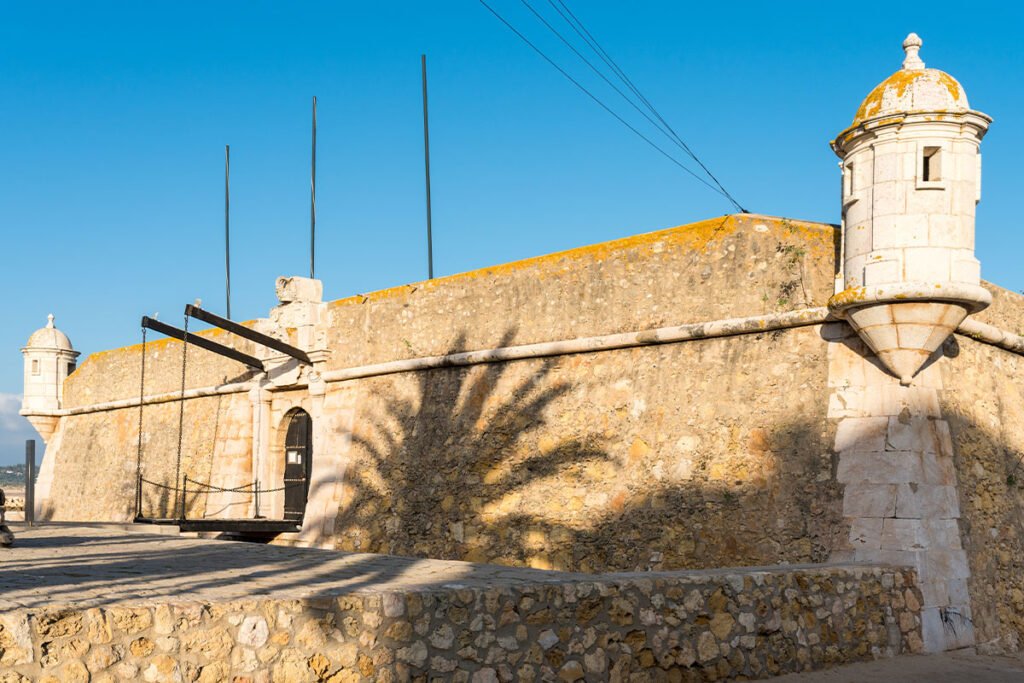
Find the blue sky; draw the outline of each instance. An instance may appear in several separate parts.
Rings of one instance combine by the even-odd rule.
[[[210,310],[223,311],[223,145],[232,145],[233,318],[258,318],[274,303],[274,276],[307,273],[309,98],[319,97],[318,272],[331,299],[425,278],[419,55],[426,52],[429,63],[436,275],[442,275],[730,213],[730,205],[662,158],[570,85],[474,0],[429,3],[199,2],[6,3],[0,7],[0,120],[4,143],[0,175],[0,220],[7,315],[0,336],[0,463],[18,459],[28,426],[10,415],[23,381],[19,348],[50,312],[83,353],[137,342],[139,315],[159,311],[161,319],[177,323],[183,305],[199,297]],[[1016,3],[976,4],[966,13],[961,3],[891,4],[878,13],[835,3],[705,3],[576,1],[568,3],[688,143],[746,207],[755,212],[838,222],[838,171],[827,141],[847,125],[864,94],[901,65],[901,41],[911,29],[923,37],[922,59],[962,81],[973,106],[996,118],[984,145],[985,189],[978,214],[977,250],[986,278],[1013,290],[1024,289],[1024,274],[1017,264],[1024,242],[1015,208],[1024,142],[1024,60],[1013,31],[1024,19]],[[518,0],[488,1],[631,122],[644,123],[539,24]],[[546,0],[530,0],[538,10],[554,16]]]

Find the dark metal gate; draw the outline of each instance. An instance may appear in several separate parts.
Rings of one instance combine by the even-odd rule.
[[[313,452],[312,433],[312,423],[309,414],[301,409],[292,414],[288,426],[285,442],[285,455],[284,484],[285,488],[284,515],[285,520],[294,521],[301,521],[304,514],[307,500],[311,470],[311,461]]]

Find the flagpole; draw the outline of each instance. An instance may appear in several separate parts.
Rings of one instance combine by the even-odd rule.
[[[226,287],[226,318],[231,319],[231,296],[230,292],[231,288],[230,263],[230,159],[230,145],[225,145],[225,227],[225,269],[226,279],[225,283]]]
[[[428,270],[428,278],[433,280],[432,228],[431,184],[430,175],[429,125],[428,118],[428,104],[426,58],[424,53],[421,57],[423,115],[425,170],[426,212]]]
[[[316,215],[316,163],[317,141],[317,98],[313,95],[312,102],[312,142],[311,165],[311,173],[310,242],[310,278],[315,278],[315,237]]]

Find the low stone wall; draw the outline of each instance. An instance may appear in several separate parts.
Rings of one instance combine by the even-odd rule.
[[[564,680],[715,680],[738,676],[756,678],[920,650],[920,596],[912,570],[851,565],[833,565],[767,569],[603,575],[579,582],[554,574],[552,581],[517,582],[485,588],[454,584],[392,592],[358,592],[312,599],[257,598],[219,602],[143,603],[87,608],[52,606],[42,609],[9,611],[0,616],[0,679],[1,683],[148,681],[251,682],[424,680],[437,677],[455,681]]]

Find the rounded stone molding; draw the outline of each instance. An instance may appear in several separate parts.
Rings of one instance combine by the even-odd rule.
[[[901,303],[925,301],[940,301],[960,304],[969,309],[969,313],[975,313],[989,306],[992,300],[991,293],[979,285],[950,282],[900,282],[890,284],[856,287],[845,290],[831,297],[828,303],[829,311],[836,317],[845,318],[848,311],[853,308],[880,303]]]

